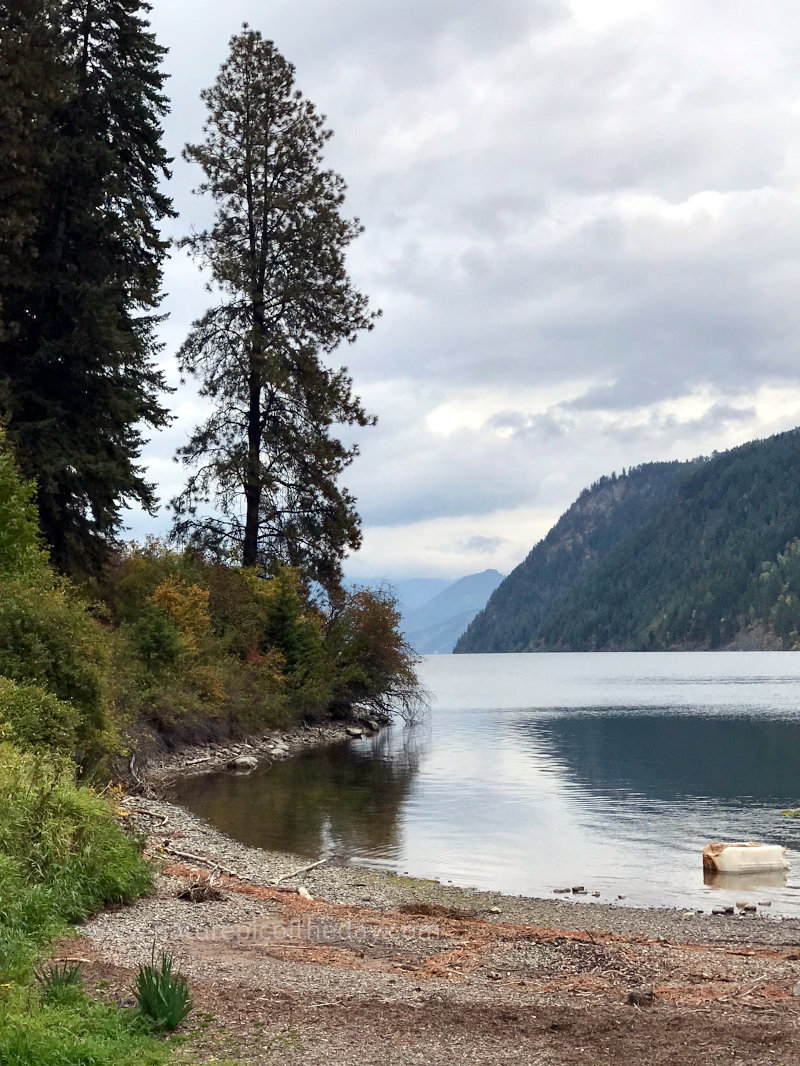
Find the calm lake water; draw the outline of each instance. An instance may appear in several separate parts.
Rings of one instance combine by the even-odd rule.
[[[416,728],[395,727],[373,738],[311,752],[250,776],[208,775],[185,783],[175,798],[240,841],[317,858],[325,856],[350,863],[513,893],[550,896],[554,888],[581,884],[608,903],[623,894],[627,905],[659,904],[705,908],[743,898],[773,901],[772,914],[800,915],[800,822],[781,817],[781,808],[800,806],[800,653],[621,653],[441,656],[426,657],[419,674],[432,696],[430,713]],[[714,839],[753,839],[788,847],[789,874],[763,875],[761,882],[705,883],[701,863],[702,846]]]

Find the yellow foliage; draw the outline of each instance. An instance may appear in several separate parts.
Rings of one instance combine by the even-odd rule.
[[[168,615],[178,628],[184,650],[191,654],[198,654],[205,638],[210,633],[211,623],[209,608],[209,591],[195,584],[190,584],[177,575],[168,575],[154,591],[151,601]]]

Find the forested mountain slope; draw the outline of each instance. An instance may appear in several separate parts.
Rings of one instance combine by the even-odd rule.
[[[796,430],[690,463],[650,464],[617,478],[604,478],[584,493],[514,572],[502,583],[459,642],[455,651],[711,649],[749,639],[752,646],[795,647],[800,641],[800,431]]]

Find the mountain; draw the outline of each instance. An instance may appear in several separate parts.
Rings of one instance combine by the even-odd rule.
[[[395,594],[401,618],[400,625],[407,640],[420,654],[451,653],[458,638],[504,578],[497,570],[487,570],[456,580],[433,578],[413,578],[391,581],[379,578],[363,578],[346,581],[347,587],[364,586],[370,588],[388,587]]]
[[[456,645],[456,651],[707,649],[722,647],[800,647],[800,431],[796,430],[689,463],[655,463],[601,479],[584,492],[520,566],[503,581]]]
[[[452,651],[457,640],[503,579],[498,571],[489,569],[460,579],[447,587],[425,603],[403,614],[403,626],[407,640],[420,654],[447,653]]]

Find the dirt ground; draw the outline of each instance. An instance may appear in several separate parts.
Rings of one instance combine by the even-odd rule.
[[[752,940],[693,937],[689,922],[684,936],[668,940],[606,932],[511,923],[465,909],[410,902],[394,910],[303,898],[296,891],[217,876],[220,902],[177,902],[180,888],[209,880],[209,872],[177,862],[165,869],[155,896],[89,923],[81,940],[59,945],[61,957],[83,957],[87,984],[99,996],[130,1002],[137,959],[147,958],[153,942],[167,944],[190,980],[195,1007],[182,1029],[188,1049],[202,1062],[231,1059],[260,1064],[470,1064],[649,1064],[800,1064],[800,998],[792,994],[800,978],[800,950],[788,933],[783,944],[771,928],[770,943],[760,943],[755,922]]]

